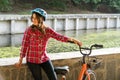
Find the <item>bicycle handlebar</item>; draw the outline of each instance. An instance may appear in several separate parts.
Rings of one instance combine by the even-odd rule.
[[[85,47],[87,48],[79,46],[80,52],[82,55],[90,55],[92,51],[93,47],[98,48],[103,48],[103,45],[95,44],[91,45],[88,49],[88,47]],[[87,54],[82,52],[84,51],[81,50],[89,50],[89,53]]]
[[[103,45],[95,44],[92,46],[98,48],[103,48]]]

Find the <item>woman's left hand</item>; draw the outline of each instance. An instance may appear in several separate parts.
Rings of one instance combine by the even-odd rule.
[[[78,45],[81,46],[82,46],[82,42],[78,41],[80,40],[73,39],[73,42]]]
[[[71,38],[70,37],[69,42],[71,42],[80,46],[82,46],[82,42],[80,42],[80,41],[73,38]]]

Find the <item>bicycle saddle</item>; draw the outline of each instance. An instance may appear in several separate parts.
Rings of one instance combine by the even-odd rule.
[[[64,66],[60,67],[55,67],[54,69],[56,73],[56,74],[60,74],[64,75],[69,72],[69,67],[67,66]]]

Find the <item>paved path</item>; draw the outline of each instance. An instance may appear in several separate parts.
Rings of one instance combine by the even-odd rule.
[[[52,60],[59,59],[65,59],[70,58],[81,57],[82,56],[79,51],[75,51],[77,52],[65,52],[59,53],[52,55],[54,54],[49,54],[49,55]],[[91,56],[96,55],[106,55],[111,54],[120,53],[120,47],[118,48],[111,48],[97,49],[92,51]]]

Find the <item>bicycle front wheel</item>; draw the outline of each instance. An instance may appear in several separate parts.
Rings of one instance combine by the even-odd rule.
[[[96,76],[93,70],[88,69],[87,72],[89,73],[86,75],[84,75],[83,80],[96,80]]]

